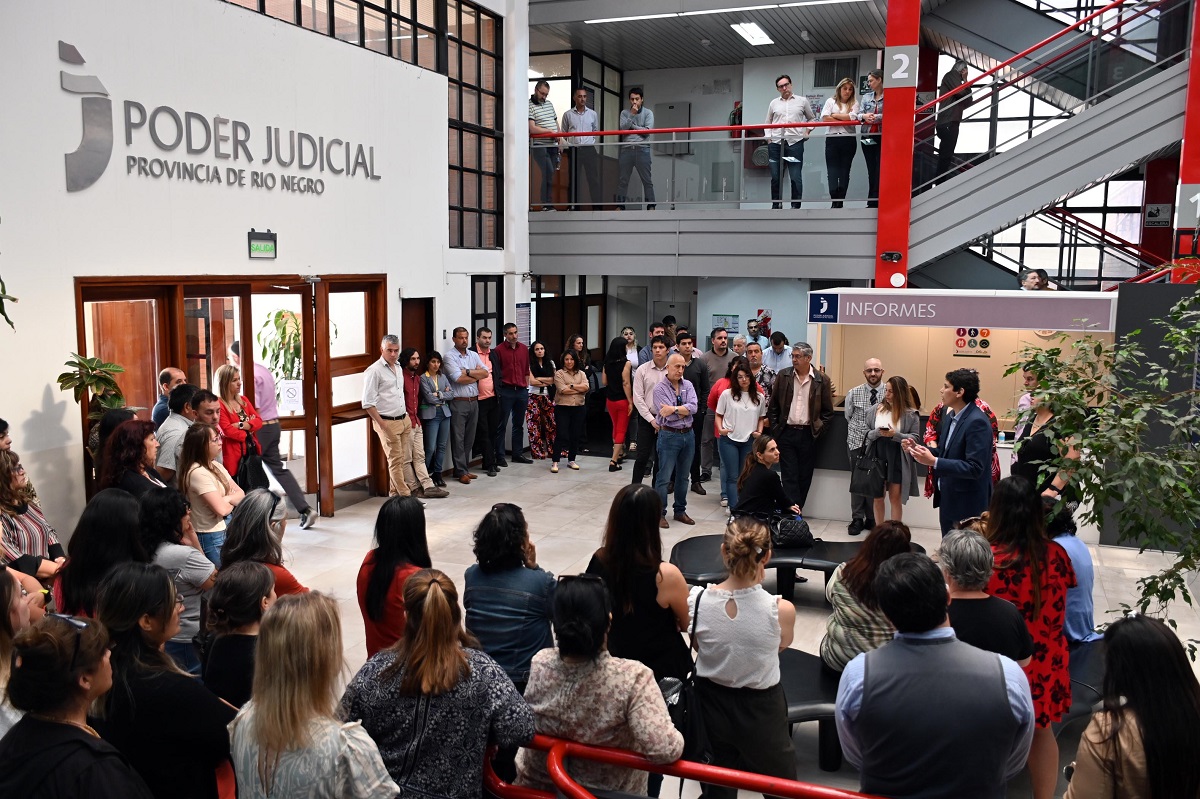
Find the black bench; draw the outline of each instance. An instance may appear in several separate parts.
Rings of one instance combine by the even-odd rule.
[[[776,569],[779,594],[791,602],[794,598],[797,568],[824,572],[826,584],[839,565],[854,556],[863,542],[827,541],[819,540],[811,547],[774,549],[766,568]],[[669,561],[678,567],[689,584],[701,586],[724,580],[728,573],[720,554],[722,535],[703,535],[682,540],[673,546]],[[926,552],[919,544],[912,543],[913,552]]]
[[[812,654],[789,648],[780,653],[780,675],[787,706],[787,717],[789,725],[814,720],[818,721],[818,765],[821,770],[829,772],[840,770],[843,757],[835,721],[835,707],[840,675],[825,667],[821,658]]]

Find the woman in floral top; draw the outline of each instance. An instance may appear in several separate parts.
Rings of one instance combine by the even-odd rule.
[[[606,649],[610,603],[603,580],[595,575],[562,576],[555,594],[553,627],[559,648],[543,650],[533,657],[525,698],[535,714],[537,732],[590,745],[613,747],[638,752],[654,763],[668,763],[678,759],[683,752],[683,739],[672,723],[651,669],[638,662],[610,656]],[[574,779],[590,789],[647,795],[647,772],[586,761],[570,761],[569,770]],[[517,757],[518,785],[555,792],[546,770],[546,753],[523,748]]]

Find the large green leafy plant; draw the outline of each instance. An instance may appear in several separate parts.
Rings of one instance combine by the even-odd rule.
[[[89,418],[94,420],[100,418],[107,410],[126,407],[125,397],[116,380],[117,375],[125,372],[124,367],[114,363],[106,362],[99,358],[91,358],[72,353],[70,359],[64,364],[70,369],[58,376],[57,381],[61,391],[72,391],[76,402],[83,402],[91,394]]]
[[[1148,352],[1140,329],[1109,344],[1089,334],[1076,340],[1064,333],[1046,347],[1026,347],[1006,374],[1028,367],[1039,377],[1035,394],[1051,406],[1059,439],[1059,457],[1045,469],[1068,469],[1082,497],[1080,521],[1102,527],[1111,523],[1122,544],[1169,553],[1169,565],[1137,581],[1138,597],[1132,607],[1122,602],[1121,609],[1168,615],[1171,602],[1194,603],[1188,581],[1200,565],[1200,391],[1196,381],[1198,347],[1200,343],[1200,294],[1179,301],[1165,317],[1148,324],[1162,329],[1163,345]],[[1073,442],[1082,455],[1078,461],[1067,460],[1067,442]]]

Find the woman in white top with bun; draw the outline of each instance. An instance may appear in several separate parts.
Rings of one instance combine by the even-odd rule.
[[[857,151],[856,131],[854,126],[826,127],[825,150],[829,191],[833,208],[842,208],[849,184],[851,165]],[[822,110],[821,122],[848,122],[855,121],[860,108],[856,98],[855,82],[850,78],[843,78],[836,87],[833,96],[827,99]]]
[[[730,387],[724,390],[718,397],[715,419],[716,431],[718,435],[717,444],[721,465],[722,495],[727,499],[728,507],[733,508],[737,506],[737,482],[742,466],[750,452],[755,438],[762,434],[766,421],[766,402],[749,367],[743,365],[735,367]]]
[[[730,576],[719,584],[692,589],[689,605],[693,645],[697,650],[695,675],[700,707],[713,752],[713,765],[738,768],[758,774],[794,780],[796,775],[795,755],[787,719],[786,701],[781,685],[778,653],[789,646],[794,636],[795,610],[790,602],[767,593],[762,587],[765,567],[771,556],[771,539],[766,525],[750,517],[737,517],[728,524],[720,550]],[[706,799],[736,799],[736,789],[708,785],[703,793]]]
[[[868,411],[867,421],[868,427],[867,442],[869,447],[874,441],[877,457],[886,462],[885,477],[885,494],[891,509],[890,518],[896,521],[902,520],[902,510],[909,497],[918,495],[919,490],[917,474],[912,456],[902,450],[901,442],[906,439],[919,443],[922,439],[919,412],[920,398],[903,377],[895,376],[887,380],[883,400]],[[874,498],[874,517],[878,523],[884,521],[884,496]]]

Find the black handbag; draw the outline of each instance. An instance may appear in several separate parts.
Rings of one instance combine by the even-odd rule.
[[[867,446],[865,434],[861,453],[852,464],[850,483],[850,493],[875,498],[884,497],[885,473],[885,463],[878,458],[876,451],[876,441]]]
[[[773,548],[801,548],[812,547],[816,541],[806,520],[790,516],[780,516],[772,519],[769,526]]]
[[[695,683],[695,668],[694,663],[689,674],[683,681],[673,677],[664,678],[659,684],[670,717],[674,726],[683,735],[684,747],[680,759],[703,764],[711,764],[713,757],[712,749],[703,718]],[[700,600],[705,590],[701,589],[697,596],[693,610],[691,631],[692,645],[695,648],[695,631]]]
[[[246,439],[243,444],[243,451],[234,480],[246,492],[261,488],[265,489],[269,487],[269,481],[266,474],[258,446],[251,432],[247,431]]]

